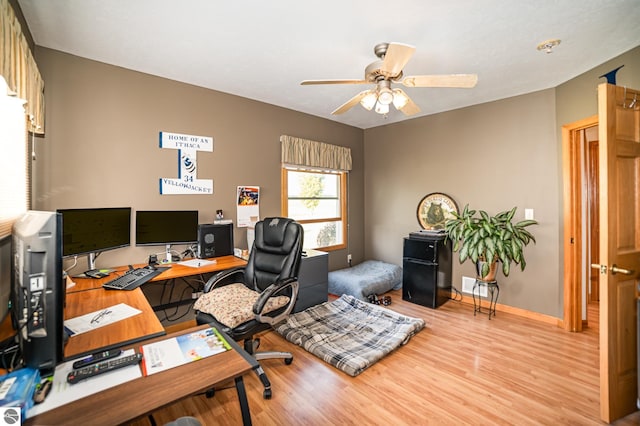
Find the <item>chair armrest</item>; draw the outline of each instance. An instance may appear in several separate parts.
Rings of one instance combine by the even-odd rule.
[[[272,325],[280,322],[288,316],[293,309],[296,302],[299,288],[298,278],[289,278],[284,280],[278,281],[272,284],[262,292],[253,307],[253,311],[256,316],[256,320],[263,323],[267,323]],[[263,315],[261,313],[269,298],[275,295],[287,287],[291,287],[292,291],[289,303],[284,311],[275,316]]]
[[[203,292],[207,293],[216,287],[220,287],[224,285],[233,283],[238,282],[243,282],[243,276],[245,271],[244,267],[239,267],[232,269],[221,271],[213,275],[204,285]]]

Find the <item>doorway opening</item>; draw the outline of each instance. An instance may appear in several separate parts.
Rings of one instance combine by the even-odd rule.
[[[588,304],[599,302],[599,271],[590,266],[599,263],[599,225],[598,148],[598,117],[594,116],[563,126],[562,130],[563,158],[564,216],[564,329],[571,331],[578,332],[589,326]]]

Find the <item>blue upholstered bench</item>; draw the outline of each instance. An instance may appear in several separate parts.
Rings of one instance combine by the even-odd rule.
[[[329,272],[328,277],[328,292],[339,296],[345,294],[352,295],[360,300],[367,301],[367,296],[374,294],[379,295],[387,292],[391,290],[396,290],[402,288],[402,269],[400,266],[376,260],[367,260],[355,266],[335,271]]]

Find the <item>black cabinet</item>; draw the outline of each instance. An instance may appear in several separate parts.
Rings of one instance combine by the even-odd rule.
[[[312,250],[306,249],[306,255],[302,258],[298,276],[299,288],[298,298],[294,306],[293,312],[299,312],[307,308],[328,301],[328,253],[316,250]]]
[[[452,283],[452,258],[451,241],[445,243],[445,236],[421,236],[404,238],[403,263],[403,300],[436,309],[450,299]]]

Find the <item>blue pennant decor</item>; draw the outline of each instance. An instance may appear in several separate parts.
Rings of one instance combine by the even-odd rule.
[[[616,85],[616,74],[618,70],[624,66],[625,65],[622,65],[607,73],[600,76],[598,77],[600,78],[604,77],[607,79],[607,83],[609,84]]]

